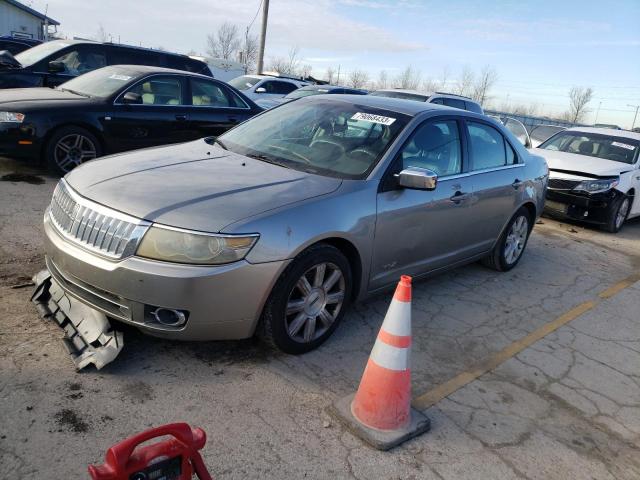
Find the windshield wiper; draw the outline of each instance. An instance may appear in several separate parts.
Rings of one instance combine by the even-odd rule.
[[[213,143],[216,143],[221,146],[224,150],[228,150],[228,148],[223,142],[216,138],[214,138]]]
[[[276,160],[272,157],[262,154],[254,154],[247,153],[245,156],[272,164],[280,166],[288,169],[292,168],[285,164]]]
[[[66,88],[60,88],[60,91],[71,92],[69,93],[75,94],[79,96],[82,96],[87,98],[91,98],[91,95]]]

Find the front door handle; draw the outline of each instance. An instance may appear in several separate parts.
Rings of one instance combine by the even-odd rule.
[[[238,123],[238,119],[235,117],[228,117],[228,121],[233,124],[234,124]]]
[[[186,121],[187,119],[187,115],[185,114],[177,114],[176,116],[175,114],[175,119],[179,121]]]
[[[518,179],[515,179],[513,183],[511,184],[513,188],[517,190],[523,183],[523,182]]]
[[[464,193],[460,191],[456,191],[454,195],[449,198],[450,200],[456,204],[459,204],[465,200],[469,197],[469,193]]]

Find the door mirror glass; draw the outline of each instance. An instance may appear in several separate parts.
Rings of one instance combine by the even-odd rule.
[[[49,73],[60,73],[65,72],[66,68],[64,63],[61,61],[50,61],[48,65],[48,69]]]
[[[266,93],[266,89],[263,87],[258,87],[255,91],[255,93],[259,93],[258,94],[262,93]]]
[[[136,93],[131,91],[124,93],[123,99],[123,103],[128,104],[141,104],[143,103],[141,94]]]
[[[400,172],[398,175],[398,184],[402,187],[410,189],[427,190],[434,190],[437,185],[437,181],[438,177],[436,173],[430,170],[417,167],[408,167]]]

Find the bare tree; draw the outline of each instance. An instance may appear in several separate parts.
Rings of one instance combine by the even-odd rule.
[[[335,74],[335,70],[333,69],[334,68],[330,66],[326,68],[325,79],[329,84],[333,83],[334,76]]]
[[[379,73],[377,82],[376,83],[376,89],[384,89],[388,88],[389,84],[388,74],[385,70],[381,70]]]
[[[566,114],[566,118],[573,123],[579,123],[589,111],[587,108],[588,103],[592,100],[594,92],[592,88],[573,86],[569,92],[569,98],[570,102],[568,111]]]
[[[453,92],[459,95],[469,96],[473,94],[474,73],[470,67],[466,66],[462,70]]]
[[[438,88],[438,83],[430,77],[425,79],[422,83],[421,90],[425,92],[434,92],[439,89]]]
[[[101,42],[108,42],[109,40],[109,35],[105,29],[102,23],[99,23],[98,29],[96,35],[96,41]]]
[[[484,105],[490,98],[490,92],[497,81],[498,77],[496,70],[491,66],[487,65],[481,69],[480,75],[474,86],[472,98],[482,105]]]
[[[306,78],[310,76],[313,69],[312,65],[306,64],[302,66],[299,71],[301,77]]]
[[[351,72],[349,76],[349,85],[353,88],[362,88],[367,84],[369,80],[369,73],[363,70],[357,69]]]
[[[245,64],[245,69],[246,73],[255,71],[257,62],[258,52],[259,47],[258,40],[257,36],[249,35],[245,35],[242,43],[241,50],[241,63]]]
[[[439,90],[446,91],[447,89],[447,85],[450,74],[450,68],[447,66],[445,66],[442,71],[442,72],[439,84]]]
[[[396,77],[395,82],[395,86],[398,88],[415,90],[419,88],[421,77],[420,71],[415,70],[413,66],[409,65]]]
[[[299,50],[299,46],[295,46],[290,49],[287,57],[275,57],[271,59],[269,66],[267,70],[276,72],[285,75],[298,75],[300,60],[298,56]]]
[[[215,34],[209,34],[207,37],[207,54],[214,58],[233,59],[240,46],[238,27],[225,21],[220,27]]]

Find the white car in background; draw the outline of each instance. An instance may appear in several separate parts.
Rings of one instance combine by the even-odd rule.
[[[299,88],[310,84],[304,81],[291,78],[264,74],[262,75],[243,75],[228,81],[229,84],[240,91],[252,100],[256,101],[260,99],[264,100],[281,98]]]
[[[531,151],[545,158],[549,166],[550,174],[546,198],[545,209],[549,214],[597,224],[608,231],[614,233],[620,230],[627,219],[640,216],[640,133],[602,128],[577,127],[561,131]]]

